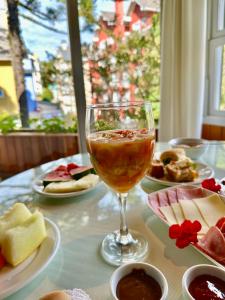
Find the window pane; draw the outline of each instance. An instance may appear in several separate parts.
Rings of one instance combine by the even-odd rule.
[[[160,30],[159,25],[160,15],[160,0],[150,1],[123,1],[119,0],[111,1],[98,0],[94,2],[92,11],[94,20],[91,26],[84,26],[88,20],[82,8],[89,0],[84,1],[80,1],[80,13],[81,19],[80,24],[83,56],[89,64],[89,76],[91,91],[86,98],[88,103],[95,103],[121,101],[127,101],[131,102],[135,100],[142,99],[148,100],[154,102],[153,108],[156,121],[158,121],[159,111],[159,89],[160,67]],[[84,81],[88,81],[87,76]]]
[[[66,3],[65,1],[51,0],[53,1],[41,1],[37,0],[29,1],[24,0],[18,1],[11,1],[1,0],[0,9],[0,40],[5,42],[0,44],[0,62],[5,61],[0,66],[0,115],[3,118],[15,118],[16,129],[21,129],[21,126],[36,130],[66,132],[68,127],[75,129],[71,124],[76,126],[74,122],[69,120],[75,118],[76,112],[72,78],[71,71],[70,50],[68,41]],[[9,13],[9,19],[6,18]]]
[[[225,46],[223,46],[223,50],[222,55],[223,56],[222,61],[221,67],[222,79],[220,90],[220,95],[219,110],[221,111],[225,111]]]
[[[224,30],[225,28],[225,16],[224,18],[225,10],[225,0],[218,0],[218,4],[217,11],[218,15],[217,24],[218,27],[217,27],[219,31]]]

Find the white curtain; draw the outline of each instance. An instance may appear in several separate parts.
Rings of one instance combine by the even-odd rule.
[[[159,141],[167,141],[172,138],[177,137],[200,137],[203,117],[204,87],[205,83],[206,35],[207,0],[163,0],[162,5],[162,12],[161,67],[161,100],[159,131]]]

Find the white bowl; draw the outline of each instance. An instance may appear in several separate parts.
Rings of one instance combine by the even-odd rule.
[[[195,300],[191,295],[188,290],[190,284],[194,279],[195,278],[200,275],[204,275],[208,274],[212,276],[214,276],[220,279],[225,281],[225,270],[222,268],[216,266],[204,264],[200,264],[191,267],[185,271],[185,272],[182,279],[182,294],[184,299],[187,300]]]
[[[122,265],[114,271],[111,277],[110,282],[112,296],[113,296],[115,300],[119,300],[116,295],[116,290],[118,282],[125,276],[132,272],[133,269],[141,269],[145,270],[146,274],[154,278],[159,284],[161,288],[162,292],[162,296],[160,300],[166,300],[168,296],[168,284],[166,279],[162,272],[157,268],[152,265],[145,263],[138,262],[136,263],[129,263]]]
[[[174,138],[169,141],[169,145],[173,148],[178,148],[176,147],[183,148],[185,151],[187,156],[194,160],[198,159],[200,156],[204,154],[208,146],[208,141],[203,139],[191,138]]]

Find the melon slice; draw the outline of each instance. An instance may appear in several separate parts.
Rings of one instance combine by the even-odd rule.
[[[25,260],[28,256],[32,254],[35,249],[40,245],[47,235],[45,226],[44,217],[40,212],[36,211],[33,215],[20,225],[13,228],[7,230],[4,237],[2,244],[2,253],[5,258],[7,262],[14,266],[18,265],[20,263]]]
[[[1,244],[4,237],[5,231],[20,224],[27,220],[32,215],[31,213],[26,206],[22,203],[15,203],[4,215],[0,217],[0,244]]]
[[[96,175],[92,174],[89,174],[85,176],[78,180],[73,180],[65,182],[51,183],[45,187],[44,192],[49,193],[67,193],[79,191],[84,190],[90,188],[94,186],[98,183],[99,179],[100,178]]]

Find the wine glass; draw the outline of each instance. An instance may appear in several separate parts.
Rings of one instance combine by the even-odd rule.
[[[104,239],[101,246],[101,253],[104,259],[109,263],[113,265],[118,265],[133,261],[139,261],[144,259],[148,252],[148,242],[141,234],[135,231],[128,230],[125,213],[126,211],[126,202],[129,190],[135,186],[144,176],[150,165],[154,150],[155,138],[154,121],[150,102],[142,102],[138,101],[131,103],[112,103],[91,105],[87,107],[86,114],[86,131],[87,147],[91,161],[97,173],[104,182],[117,194],[120,205],[120,229],[107,235]]]

